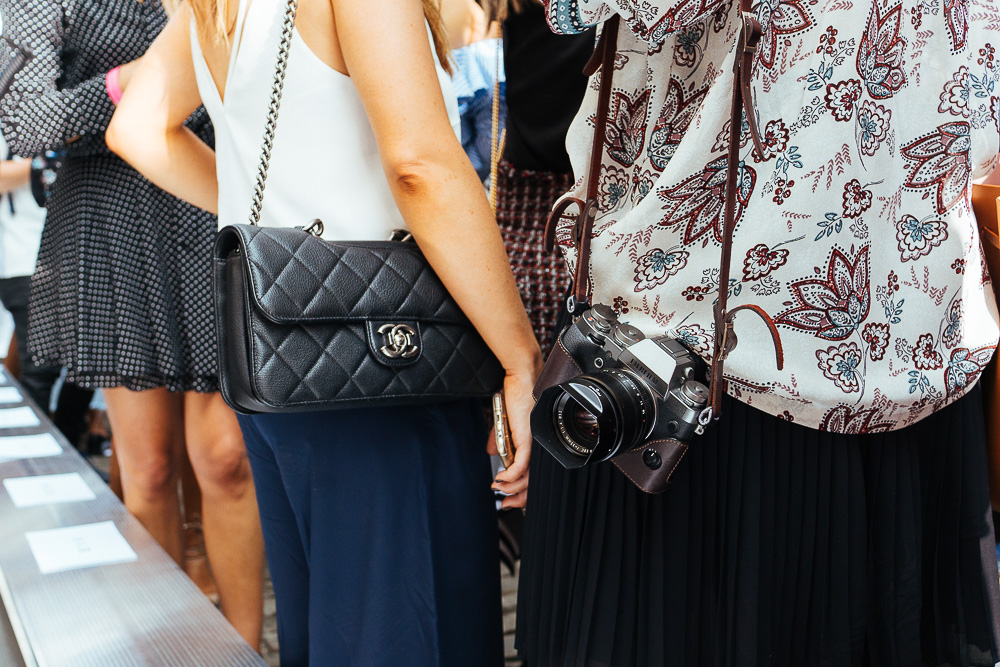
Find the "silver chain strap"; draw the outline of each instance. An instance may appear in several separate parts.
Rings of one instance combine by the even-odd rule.
[[[259,225],[263,197],[279,111],[297,9],[297,0],[288,0],[285,13],[276,68],[269,103],[262,151],[249,221],[250,225],[255,226]]]

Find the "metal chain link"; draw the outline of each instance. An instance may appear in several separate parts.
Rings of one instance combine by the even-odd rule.
[[[491,136],[490,186],[488,194],[491,209],[496,212],[498,196],[497,183],[499,162],[504,151],[506,136],[506,127],[503,131],[499,130],[500,94],[500,74],[503,54],[502,41],[503,37],[502,30],[498,29],[495,58],[495,73],[491,114],[492,131]],[[498,28],[500,23],[493,24]]]
[[[259,225],[263,197],[272,149],[278,116],[297,9],[297,0],[288,0],[284,18],[277,62],[268,110],[262,151],[249,221],[250,225],[255,226]]]

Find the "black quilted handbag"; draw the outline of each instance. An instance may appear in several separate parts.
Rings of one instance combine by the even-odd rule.
[[[502,382],[503,369],[408,235],[398,241],[332,242],[321,239],[322,223],[315,221],[308,229],[258,226],[268,163],[275,129],[296,6],[295,0],[288,1],[250,224],[228,226],[220,232],[215,245],[213,274],[221,388],[224,399],[234,410],[244,413],[268,413],[437,402],[492,394]]]

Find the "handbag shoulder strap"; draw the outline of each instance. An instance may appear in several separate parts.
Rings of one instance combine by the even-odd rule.
[[[711,399],[709,404],[714,417],[719,418],[724,382],[724,360],[738,342],[732,327],[735,313],[745,310],[755,313],[765,321],[774,344],[778,368],[783,368],[783,352],[778,331],[770,317],[758,306],[746,305],[729,310],[728,299],[733,237],[736,223],[736,207],[740,176],[740,144],[744,116],[747,121],[751,138],[757,151],[764,155],[751,95],[752,62],[762,33],[761,27],[751,12],[751,0],[740,0],[739,7],[742,24],[734,67],[734,80],[730,121],[730,138],[724,207],[722,251],[720,261],[720,277],[718,298],[714,307],[715,343],[710,370]],[[606,22],[594,53],[583,72],[589,76],[601,70],[601,78],[595,122],[595,131],[587,179],[586,202],[569,196],[560,200],[549,218],[545,240],[547,248],[554,248],[557,222],[574,206],[578,207],[572,233],[577,252],[573,291],[567,306],[577,316],[589,307],[591,242],[594,223],[598,212],[598,188],[608,124],[620,19],[617,14]]]
[[[249,220],[249,224],[253,226],[259,225],[264,193],[280,106],[297,9],[297,0],[287,0],[283,23],[278,55],[267,113],[262,150]]]

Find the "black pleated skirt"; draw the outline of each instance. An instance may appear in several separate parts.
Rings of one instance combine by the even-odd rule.
[[[986,471],[986,450],[981,391],[977,388],[951,406],[907,429],[879,435],[847,436],[820,432],[778,419],[729,399],[722,420],[695,442],[665,495],[645,496],[609,463],[567,472],[537,445],[533,457],[518,603],[517,646],[528,667],[799,666],[844,666],[995,665],[998,661],[1000,594]]]

